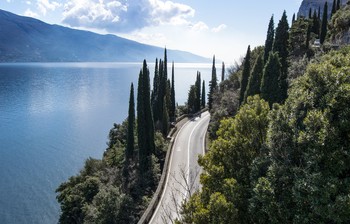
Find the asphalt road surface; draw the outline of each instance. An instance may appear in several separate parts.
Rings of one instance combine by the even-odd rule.
[[[201,170],[197,162],[198,158],[198,154],[204,154],[205,144],[205,138],[210,118],[209,112],[203,112],[200,117],[195,117],[182,126],[177,135],[174,141],[172,154],[169,165],[169,171],[166,178],[166,185],[162,195],[162,197],[154,213],[150,223],[154,224],[173,223],[170,221],[176,219],[179,215],[179,208],[184,199],[188,198],[192,193],[200,187],[199,178]]]

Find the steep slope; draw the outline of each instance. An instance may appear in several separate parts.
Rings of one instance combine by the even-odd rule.
[[[36,19],[16,15],[6,11],[0,10],[0,62],[68,62],[91,61],[101,62],[106,61],[118,61],[125,62],[142,61],[143,59],[152,60],[163,55],[163,49],[161,48],[143,44],[113,35],[102,35],[86,31],[72,29],[56,25],[50,25]],[[183,51],[168,50],[169,55],[171,55],[171,59],[180,62],[208,62],[208,59]]]
[[[325,2],[328,2],[328,8],[329,12],[331,12],[333,1],[334,0],[303,0],[299,9],[298,16],[301,16],[308,17],[310,7],[311,8],[313,12],[314,10],[318,11],[319,7],[321,10],[321,15],[322,15]],[[348,0],[341,0],[341,4],[344,5],[345,5]]]

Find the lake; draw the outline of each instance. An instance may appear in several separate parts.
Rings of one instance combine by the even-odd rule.
[[[136,89],[138,76],[142,63],[8,63],[0,64],[0,210],[0,224],[34,223],[39,224],[57,223],[60,211],[59,205],[56,200],[55,190],[61,182],[65,181],[71,176],[77,174],[88,157],[101,158],[106,146],[108,132],[114,123],[121,123],[127,116],[130,86],[133,81]],[[195,83],[197,70],[201,71],[202,77],[206,82],[208,91],[208,84],[211,77],[211,64],[175,64],[175,81],[176,99],[180,106],[187,100],[188,91],[191,85]],[[150,63],[149,66],[152,82],[154,70],[154,63]],[[171,64],[168,62],[168,73],[171,77]]]

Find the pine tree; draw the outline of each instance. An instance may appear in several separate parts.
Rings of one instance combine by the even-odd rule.
[[[260,89],[262,76],[263,74],[264,64],[263,59],[261,54],[256,60],[249,78],[249,80],[247,88],[245,95],[245,101],[247,100],[248,96],[252,96],[258,94],[260,94]]]
[[[282,66],[282,70],[281,70],[284,75],[287,76],[288,68],[289,45],[289,27],[287,19],[286,11],[285,10],[280,21],[276,29],[276,35],[273,48],[274,52],[278,52],[279,53],[280,61]]]
[[[222,83],[225,79],[225,64],[226,63],[222,62],[222,70],[221,81]]]
[[[250,74],[250,70],[251,62],[250,63],[251,58],[250,53],[251,55],[250,46],[248,46],[247,52],[244,61],[242,75],[241,81],[240,96],[240,103],[241,105],[244,101],[244,97],[248,83],[249,78]]]
[[[320,35],[320,43],[323,44],[325,40],[327,33],[328,16],[328,3],[326,2],[324,6],[323,16],[322,19],[322,23]]]
[[[151,168],[151,156],[155,149],[154,134],[154,126],[151,108],[150,99],[150,82],[149,71],[147,65],[146,60],[144,60],[142,68],[139,75],[138,91],[137,98],[137,131],[139,151],[139,170],[141,185],[144,185],[147,181],[147,174]]]
[[[175,90],[175,86],[174,69],[174,62],[172,62],[172,78],[171,83],[172,81],[171,88],[171,104],[170,115],[169,113],[170,119],[171,121],[175,121],[176,119],[176,107]]]
[[[281,75],[281,70],[282,66],[280,62],[280,58],[277,52],[271,52],[269,56],[269,58],[264,68],[260,91],[261,93],[261,97],[265,100],[269,102],[270,107],[272,107],[272,104],[278,102],[280,98],[279,78]]]
[[[205,91],[205,83],[204,79],[202,85],[202,89],[201,104],[201,108],[205,108],[206,104],[206,102],[204,101],[206,101],[205,97],[206,99],[205,94],[206,94]]]
[[[133,159],[134,153],[134,146],[135,142],[134,137],[135,115],[135,111],[134,94],[134,87],[132,82],[131,84],[130,92],[129,105],[128,120],[128,124],[127,141],[125,154],[126,160]]]
[[[274,26],[274,19],[272,15],[268,26],[268,28],[267,35],[265,43],[264,56],[264,62],[265,64],[269,56],[269,52],[273,49],[274,37],[275,33]]]
[[[214,95],[217,90],[217,79],[215,63],[215,54],[213,57],[212,74],[211,80],[209,86],[208,100],[208,104],[209,110],[211,110],[213,105],[213,101]]]

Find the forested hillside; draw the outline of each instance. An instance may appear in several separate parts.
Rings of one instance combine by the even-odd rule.
[[[209,131],[211,141],[208,153],[198,159],[204,171],[200,178],[203,187],[182,205],[182,216],[178,223],[337,223],[350,223],[350,68],[350,47],[342,45],[335,45],[333,41],[334,33],[341,35],[342,31],[349,29],[349,24],[341,23],[342,19],[347,20],[348,6],[338,9],[328,18],[326,5],[323,19],[315,13],[310,13],[310,17],[293,18],[290,27],[285,12],[275,28],[273,16],[269,23],[265,45],[252,50],[248,47],[246,55],[241,64],[231,68],[229,77],[220,83],[215,93],[211,111],[212,119]],[[315,40],[322,38],[321,44],[315,44]]]

